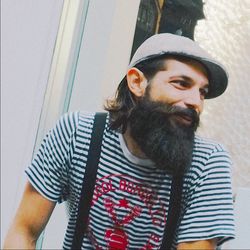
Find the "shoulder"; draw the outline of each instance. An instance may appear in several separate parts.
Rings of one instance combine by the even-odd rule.
[[[227,151],[223,145],[222,144],[215,141],[211,139],[206,138],[198,136],[195,136],[194,146],[194,150],[197,151],[203,151],[209,153],[216,151],[216,152],[221,151]]]
[[[195,138],[193,156],[193,162],[198,161],[203,163],[206,165],[210,162],[216,159],[218,160],[219,159],[224,160],[231,164],[230,154],[229,153],[225,146],[220,143],[216,142],[213,140],[196,136]]]
[[[79,126],[86,127],[84,128],[89,128],[91,129],[93,127],[95,116],[98,112],[90,112],[82,111],[78,111],[73,113],[77,113],[78,117]],[[109,114],[107,113],[107,118],[109,118]],[[100,112],[102,113],[106,113],[107,112]],[[107,124],[107,121],[106,122]]]
[[[61,116],[57,122],[56,127],[58,127],[65,130],[65,132],[74,132],[79,130],[85,130],[89,132],[91,132],[92,127],[93,127],[95,112],[77,111],[72,111],[74,112],[69,112],[65,113]]]
[[[79,124],[84,126],[88,126],[88,124],[92,124],[94,119],[95,112],[77,111],[72,111],[74,112],[69,112],[65,113],[60,117],[59,122],[60,123],[68,123],[72,124],[77,127]]]
[[[88,144],[91,137],[94,124],[95,116],[98,112],[77,111],[73,111],[75,112],[69,112],[63,115],[61,118],[59,122],[65,124],[65,123],[69,124],[71,134],[74,133],[78,142],[78,140],[83,142],[83,141]],[[107,113],[106,121],[105,125],[106,129],[108,127],[109,119],[109,114]],[[102,112],[105,113],[107,112]]]
[[[195,139],[193,154],[192,163],[191,168],[187,174],[190,178],[190,174],[196,180],[204,178],[209,174],[214,173],[227,173],[227,175],[231,175],[231,167],[232,163],[230,155],[226,148],[220,143],[216,142],[213,140],[196,136]]]

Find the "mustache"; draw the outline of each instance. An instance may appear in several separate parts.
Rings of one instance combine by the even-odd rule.
[[[181,117],[190,121],[191,123],[191,127],[194,127],[196,129],[198,126],[200,121],[200,117],[198,113],[193,109],[189,108],[184,108],[173,106],[170,112],[168,112],[168,115],[172,116],[176,116]]]
[[[169,120],[175,120],[176,117],[179,117],[184,118],[190,121],[190,127],[194,128],[195,130],[199,126],[200,120],[200,115],[194,109],[190,108],[185,108],[173,105],[170,105],[162,102],[156,101],[152,101],[148,102],[147,100],[143,100],[141,104],[140,101],[138,104],[143,112],[144,109],[146,113],[150,112],[150,116],[151,116],[153,120],[157,121],[160,117],[162,118],[167,117],[171,119]]]

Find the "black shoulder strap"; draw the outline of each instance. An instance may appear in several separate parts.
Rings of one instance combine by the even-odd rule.
[[[178,220],[180,216],[181,210],[182,193],[183,187],[183,176],[181,175],[175,175],[172,180],[170,198],[168,214],[164,232],[162,243],[160,250],[170,250],[173,242],[174,242],[175,233],[177,228],[178,222]]]
[[[71,249],[81,249],[83,239],[88,223],[88,217],[90,209],[92,198],[93,196],[98,164],[100,156],[102,139],[106,121],[107,113],[100,113],[96,113],[93,128],[88,156],[86,166],[81,193],[80,199],[78,207],[78,212],[75,230],[73,241]]]

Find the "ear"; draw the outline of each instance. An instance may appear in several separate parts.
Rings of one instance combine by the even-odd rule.
[[[139,97],[143,96],[148,83],[148,82],[146,78],[143,73],[138,69],[134,67],[130,69],[129,69],[127,73],[127,81],[128,87],[133,94],[137,97]]]

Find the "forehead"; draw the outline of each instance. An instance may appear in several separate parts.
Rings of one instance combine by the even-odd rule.
[[[201,75],[203,75],[209,82],[209,73],[206,67],[200,62],[196,60],[188,58],[169,56],[171,57],[167,57],[164,61],[164,70],[175,72],[177,74],[190,74],[193,72],[195,72]]]
[[[187,58],[181,58],[169,57],[164,60],[164,66],[163,71],[164,71],[170,76],[182,76],[195,80],[195,79],[199,81],[204,85],[209,85],[209,74],[205,66],[201,63],[199,61]]]

